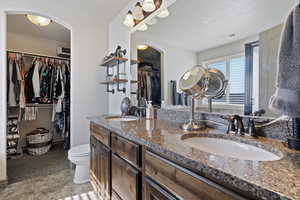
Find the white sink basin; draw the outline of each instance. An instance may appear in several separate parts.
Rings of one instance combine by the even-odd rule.
[[[193,138],[184,139],[183,142],[187,145],[196,149],[209,153],[221,156],[235,158],[244,160],[263,161],[270,161],[279,160],[282,158],[275,154],[260,148],[250,145],[229,140],[222,139],[218,138],[200,137],[191,137]]]
[[[112,117],[107,117],[104,119],[111,121],[136,121],[140,118],[138,118],[134,116],[110,116]]]

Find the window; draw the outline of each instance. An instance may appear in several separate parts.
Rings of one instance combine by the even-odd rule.
[[[227,80],[229,80],[228,86],[226,92],[226,93],[221,99],[217,99],[213,101],[222,103],[233,104],[241,105],[244,104],[245,100],[245,56],[236,56],[234,57],[229,57],[221,59],[217,61],[206,62],[207,67],[210,68],[215,68],[223,72],[226,77]]]

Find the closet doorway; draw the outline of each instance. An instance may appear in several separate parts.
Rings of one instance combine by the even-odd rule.
[[[163,97],[162,90],[163,92],[162,83],[163,79],[162,78],[162,72],[163,62],[162,64],[163,53],[153,47],[146,45],[142,45],[144,48],[138,49],[137,56],[139,61],[138,68],[138,81],[139,85],[138,90],[138,101],[140,106],[146,106],[142,104],[146,101],[151,101],[152,105],[160,107],[162,102],[162,95]]]
[[[67,157],[67,151],[70,147],[70,93],[71,81],[70,41],[71,35],[70,30],[59,24],[49,19],[35,15],[15,14],[17,15],[7,15],[7,160],[8,183],[13,183],[37,176],[43,176],[60,171],[69,167],[69,163]]]

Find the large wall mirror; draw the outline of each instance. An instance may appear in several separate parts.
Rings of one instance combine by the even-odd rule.
[[[285,1],[263,0],[213,0],[209,1],[203,0],[178,0],[168,8],[170,13],[168,17],[151,20],[152,25],[148,25],[148,29],[144,31],[135,31],[131,36],[131,56],[140,61],[136,68],[136,74],[139,84],[136,95],[137,99],[143,98],[154,101],[157,106],[184,109],[189,103],[186,96],[178,91],[178,81],[185,71],[199,64],[211,68],[216,68],[223,72],[229,82],[225,95],[221,98],[213,100],[213,112],[244,114],[248,115],[263,108],[266,112],[264,116],[277,117],[268,107],[270,97],[274,94],[279,44],[284,21],[289,12],[298,1],[294,0]],[[204,111],[208,110],[207,100],[197,101],[197,109]]]

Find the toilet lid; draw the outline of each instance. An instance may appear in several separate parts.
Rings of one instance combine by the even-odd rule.
[[[88,144],[83,144],[85,145],[81,145],[73,147],[69,150],[69,155],[74,156],[85,156],[90,154],[90,145]]]

